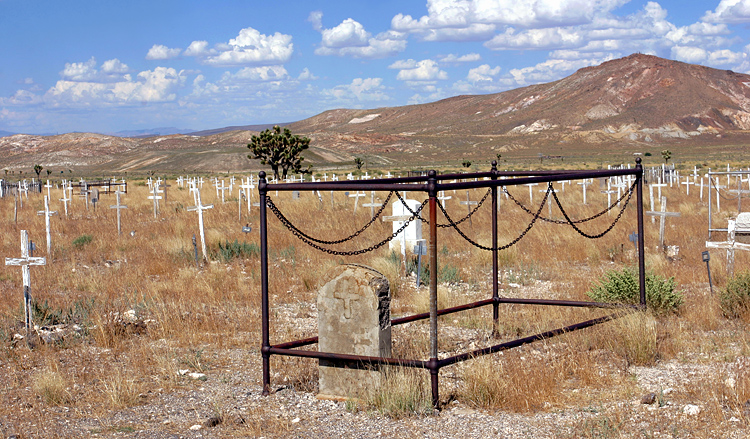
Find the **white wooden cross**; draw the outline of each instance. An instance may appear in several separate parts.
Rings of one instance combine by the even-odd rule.
[[[374,210],[377,206],[378,208],[382,206],[382,203],[376,203],[374,197],[375,191],[371,191],[371,198],[370,203],[363,204],[363,207],[370,207],[371,209],[371,216],[374,216]]]
[[[720,190],[728,186],[719,185],[718,179],[718,177],[714,183],[714,186],[716,190],[716,194],[717,212],[720,211],[720,198],[721,198],[720,194]],[[709,180],[709,186],[713,179],[711,177]]]
[[[585,179],[581,182],[577,183],[577,184],[582,186],[583,196],[583,204],[587,206],[587,186],[591,184],[592,184],[592,180]]]
[[[5,265],[22,266],[22,275],[24,295],[24,310],[27,339],[31,326],[31,314],[30,303],[31,299],[30,290],[30,265],[46,265],[46,258],[42,257],[31,257],[29,254],[29,239],[27,230],[21,230],[21,258],[5,258]]]
[[[187,207],[187,211],[197,211],[199,216],[199,229],[201,240],[203,258],[207,261],[207,252],[206,248],[204,227],[203,220],[203,211],[208,209],[213,208],[213,205],[201,205],[200,191],[196,191],[197,197],[197,201],[196,206]]]
[[[686,195],[689,195],[689,189],[690,185],[694,185],[694,182],[690,181],[688,177],[686,177],[686,180],[680,184],[687,186],[686,187]]]
[[[552,207],[551,209],[552,202],[552,198],[554,197],[549,196],[547,197],[548,211],[548,215],[551,219],[552,213]],[[554,192],[557,193],[558,191],[557,189],[550,187],[549,186],[549,191],[550,193]],[[538,191],[540,192],[547,192],[547,189],[543,190]]]
[[[358,200],[360,197],[364,197],[367,195],[363,192],[356,192],[353,194],[349,194],[349,197],[351,197],[355,198],[354,212],[355,214],[358,206]]]
[[[154,218],[157,218],[157,214],[159,209],[159,205],[158,200],[162,198],[158,195],[160,192],[158,186],[159,185],[152,185],[152,189],[151,191],[152,195],[148,196],[148,199],[152,199],[153,201]]]
[[[115,191],[116,197],[116,205],[110,205],[110,209],[117,209],[117,225],[118,235],[122,234],[121,233],[121,214],[120,209],[126,208],[129,206],[125,205],[121,205],[120,202],[121,193],[122,194],[124,193],[119,190]]]
[[[662,190],[661,192],[662,187],[666,187],[669,185],[665,183],[661,183],[660,178],[658,182],[651,185],[652,186],[657,188],[658,190],[658,195],[657,193],[658,199],[661,199],[662,195]]]
[[[225,191],[230,189],[229,188],[229,187],[224,185],[224,180],[221,180],[221,185],[217,185],[217,192],[221,191],[221,199],[222,203],[225,203]]]
[[[45,210],[36,212],[39,215],[45,215],[46,238],[47,252],[47,256],[51,256],[51,244],[50,217],[58,212],[49,210],[49,197],[45,195],[44,200]]]
[[[51,199],[50,191],[53,186],[50,183],[48,179],[46,182],[46,185],[43,187],[47,188],[47,197]]]
[[[530,183],[524,185],[529,187],[530,202],[528,203],[533,204],[533,186],[537,186],[539,184],[537,183]]]
[[[446,197],[445,192],[444,190],[439,192],[439,196],[436,198],[439,200],[444,204],[444,201],[448,200],[452,198],[451,196],[447,196]]]
[[[735,236],[736,224],[734,220],[728,220],[728,232],[727,241],[721,242],[714,242],[706,241],[706,248],[712,248],[727,249],[727,268],[728,276],[732,278],[734,267],[734,253],[735,249],[741,250],[750,251],[750,244],[741,243],[735,242]]]
[[[466,201],[460,201],[460,204],[465,205],[467,205],[467,213],[471,215],[471,206],[474,205],[478,205],[478,201],[471,201],[469,197],[469,190],[467,190],[466,193]],[[469,218],[470,224],[472,224],[472,220],[470,216]]]
[[[659,232],[660,248],[664,248],[665,222],[665,217],[678,217],[682,215],[678,212],[667,212],[666,209],[667,200],[666,197],[661,197],[661,211],[657,212],[653,211],[647,211],[646,214],[659,217]]]
[[[72,200],[69,198],[67,198],[66,193],[66,187],[64,183],[63,185],[63,198],[59,199],[64,203],[64,209],[66,217],[67,219],[68,215],[68,209],[67,202]]]

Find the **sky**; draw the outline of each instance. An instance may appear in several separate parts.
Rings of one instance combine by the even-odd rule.
[[[34,134],[81,131],[106,133],[163,127],[198,130],[240,125],[292,122],[335,108],[366,109],[424,103],[462,94],[488,94],[561,79],[580,69],[637,52],[750,74],[750,0],[376,0],[265,0],[200,1],[180,0],[130,0],[123,2],[95,0],[0,0],[0,131]]]

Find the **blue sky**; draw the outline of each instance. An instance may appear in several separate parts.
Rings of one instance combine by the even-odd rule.
[[[493,93],[562,78],[578,69],[638,52],[745,73],[750,73],[750,0],[656,1],[600,0],[437,0],[319,1],[315,0],[225,1],[130,0],[126,2],[78,0],[0,0],[0,130],[27,133],[49,133],[77,131],[111,132],[169,126],[186,129],[210,129],[224,126],[295,121],[335,108],[372,108],[430,102],[455,95]]]

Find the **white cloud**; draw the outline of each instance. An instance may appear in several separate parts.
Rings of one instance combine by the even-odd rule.
[[[79,63],[66,63],[64,69],[59,73],[64,80],[74,82],[115,82],[125,80],[130,80],[130,76],[127,73],[129,70],[128,66],[117,59],[108,60],[102,63],[100,70],[97,67],[97,63],[94,56],[87,61]]]
[[[517,49],[546,49],[573,48],[580,47],[584,42],[583,31],[567,28],[558,28],[532,29],[516,33],[515,28],[508,28],[505,33],[497,35],[491,40],[485,43],[485,47],[494,50]]]
[[[315,80],[320,79],[312,73],[308,68],[303,68],[302,72],[299,75],[297,79],[301,81],[310,80]]]
[[[307,20],[308,22],[312,23],[313,29],[319,32],[323,30],[322,19],[323,13],[320,11],[312,11],[309,15]]]
[[[44,97],[46,103],[55,106],[94,106],[148,102],[159,102],[172,101],[176,99],[176,90],[183,85],[186,78],[183,73],[172,68],[158,67],[153,70],[144,71],[139,73],[136,80],[132,80],[128,75],[118,82],[73,81],[69,79],[60,80],[51,88],[47,92]]]
[[[413,67],[401,69],[397,75],[398,80],[414,82],[444,80],[448,78],[447,72],[439,69],[437,61],[428,59],[417,62]]]
[[[673,46],[671,49],[671,55],[673,59],[689,63],[701,63],[708,59],[708,53],[705,49],[696,47],[682,46]]]
[[[282,66],[277,65],[275,66],[253,67],[246,67],[240,70],[236,74],[225,73],[222,78],[221,82],[223,83],[228,81],[235,82],[239,81],[244,82],[256,82],[279,81],[289,79],[288,71]]]
[[[460,55],[451,54],[440,56],[438,57],[438,61],[445,64],[452,63],[460,63],[477,62],[481,60],[481,55],[474,53],[468,53],[470,54]]]
[[[501,67],[497,66],[495,68],[491,68],[487,63],[476,68],[470,69],[467,76],[467,80],[474,83],[479,82],[490,82],[501,72]]]
[[[193,41],[183,54],[189,56],[196,56],[204,64],[215,66],[274,65],[286,63],[292,57],[293,49],[292,36],[277,32],[272,35],[265,35],[252,28],[248,27],[241,30],[236,38],[231,39],[228,43],[221,43],[210,49],[206,41]]]
[[[322,38],[321,42],[322,46],[330,48],[355,47],[360,47],[367,46],[371,36],[360,23],[350,18],[348,18],[336,27],[329,29],[322,29]]]
[[[498,26],[515,26],[523,28],[544,28],[573,26],[591,23],[595,17],[606,15],[611,11],[628,2],[628,0],[427,0],[427,15],[416,19],[409,15],[397,14],[391,21],[392,30],[414,33],[426,40],[450,40],[454,41],[483,40],[489,39]]]
[[[574,60],[556,59],[550,59],[534,66],[518,69],[512,69],[509,76],[514,80],[517,85],[521,86],[538,83],[554,81],[581,68],[600,64],[613,58],[609,57],[602,59],[595,58]]]
[[[368,101],[385,101],[390,100],[389,96],[385,94],[385,88],[382,84],[382,78],[356,78],[349,84],[337,86],[331,89],[324,90],[324,94],[339,100],[348,101],[357,101],[361,102]]]
[[[398,60],[388,66],[388,68],[393,69],[412,69],[417,67],[417,61],[413,59],[407,59],[405,60]]]
[[[91,57],[88,61],[79,63],[66,63],[64,70],[59,74],[65,79],[69,81],[86,81],[93,80],[98,76],[98,72],[96,68],[96,61],[94,57]]]
[[[321,29],[321,43],[314,53],[318,55],[350,56],[356,58],[382,58],[394,55],[406,49],[405,35],[398,32],[388,31],[379,34],[374,37],[360,23],[348,17],[341,24],[330,29]],[[317,19],[322,18],[322,14],[319,15]]]
[[[149,50],[146,56],[146,60],[164,60],[171,59],[176,57],[180,55],[181,49],[179,48],[168,48],[167,46],[154,44]]]
[[[747,23],[750,19],[750,0],[721,0],[719,4],[714,11],[707,11],[702,18],[702,21],[716,23]]]
[[[189,56],[194,56],[199,57],[211,55],[216,53],[216,51],[208,48],[209,44],[207,41],[193,41],[184,52],[184,55]]]

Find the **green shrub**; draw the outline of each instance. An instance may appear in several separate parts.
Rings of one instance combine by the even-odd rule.
[[[93,235],[84,234],[76,238],[72,241],[72,244],[75,248],[80,249],[91,242],[92,242],[93,238]]]
[[[726,317],[734,318],[739,317],[746,313],[750,307],[750,272],[743,272],[729,280],[727,287],[720,294],[721,309]]]
[[[620,270],[610,270],[586,294],[593,300],[599,302],[638,304],[640,300],[638,272],[634,268],[627,267]],[[645,280],[646,286],[646,299],[647,307],[657,313],[674,312],[681,306],[684,300],[681,292],[675,290],[674,277],[667,279],[647,271]]]
[[[219,241],[219,255],[224,262],[227,262],[235,258],[244,258],[259,257],[260,252],[260,248],[257,244],[253,243],[239,242],[236,238],[234,242],[226,241],[224,245]]]

